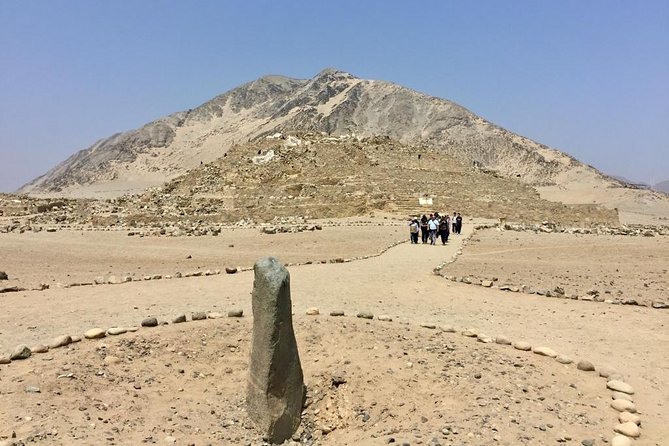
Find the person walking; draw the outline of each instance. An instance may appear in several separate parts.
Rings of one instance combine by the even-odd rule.
[[[427,243],[428,239],[429,230],[428,229],[428,219],[426,215],[424,213],[421,218],[420,223],[421,235],[422,243]]]
[[[461,234],[462,224],[462,218],[460,214],[461,213],[457,213],[456,221],[457,233],[458,235]]]
[[[430,214],[430,218],[428,222],[429,236],[430,244],[435,246],[436,242],[436,236],[438,228],[438,222],[436,218],[433,214]]]
[[[446,244],[448,240],[450,229],[450,224],[448,216],[444,216],[441,220],[439,224],[439,232],[441,237],[442,245]]]
[[[415,217],[410,223],[409,228],[410,226],[410,234],[411,242],[412,244],[416,244],[418,243],[419,223],[418,221]]]
[[[452,231],[454,234],[457,233],[456,220],[457,215],[455,211],[451,219],[452,227]]]

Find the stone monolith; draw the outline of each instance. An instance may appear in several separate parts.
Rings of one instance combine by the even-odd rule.
[[[249,416],[261,431],[265,439],[272,443],[281,443],[291,437],[300,425],[304,394],[303,375],[292,323],[292,310],[290,290],[290,276],[285,267],[275,257],[267,257],[257,261],[254,267],[255,276],[252,297],[253,331],[247,394],[247,408]]]

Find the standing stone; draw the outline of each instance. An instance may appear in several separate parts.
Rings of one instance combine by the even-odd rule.
[[[290,276],[285,267],[275,257],[268,257],[258,260],[254,266],[255,279],[252,296],[253,330],[247,397],[247,411],[251,419],[262,432],[265,439],[271,443],[281,443],[290,438],[300,425],[304,394],[303,375],[292,323],[292,308],[290,292]]]

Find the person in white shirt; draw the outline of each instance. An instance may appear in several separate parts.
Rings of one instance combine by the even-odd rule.
[[[436,241],[437,231],[439,224],[437,218],[432,214],[430,214],[430,218],[428,222],[429,235],[430,243],[431,245],[435,245]]]

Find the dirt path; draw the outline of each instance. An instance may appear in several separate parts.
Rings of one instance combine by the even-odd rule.
[[[524,339],[535,345],[545,345],[576,359],[587,359],[599,366],[613,366],[637,389],[635,400],[642,413],[644,444],[662,444],[669,436],[669,426],[665,423],[669,394],[665,386],[669,379],[669,331],[667,327],[667,313],[640,307],[627,307],[516,294],[451,282],[432,274],[433,268],[456,253],[462,246],[461,241],[472,231],[469,224],[461,236],[455,236],[447,246],[434,246],[401,244],[379,257],[343,264],[308,265],[290,268],[293,299],[296,313],[303,313],[307,308],[317,306],[324,312],[343,308],[349,315],[364,309],[417,323],[424,321],[461,328],[473,327],[489,335],[505,334],[513,339]],[[80,333],[93,326],[136,325],[148,315],[170,319],[178,314],[201,310],[226,311],[231,308],[241,308],[249,315],[253,272],[245,272],[233,275],[140,282],[126,284],[50,290],[2,297],[4,310],[0,316],[0,345],[4,351],[20,342],[39,342],[63,333]]]

